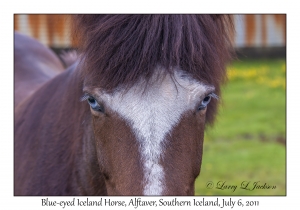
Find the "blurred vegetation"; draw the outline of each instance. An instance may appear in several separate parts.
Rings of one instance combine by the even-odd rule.
[[[196,181],[195,190],[195,195],[286,195],[286,150],[285,146],[286,136],[286,62],[283,60],[244,60],[236,61],[228,67],[228,83],[223,87],[222,96],[222,104],[220,108],[218,118],[214,126],[206,129],[204,145],[204,150],[201,171],[200,175]],[[256,181],[263,189],[248,190],[240,188],[244,181],[244,185],[249,182],[247,189],[252,189]],[[219,189],[217,188],[237,186],[236,190],[230,189]],[[276,189],[266,189],[269,185],[271,188],[276,185]]]

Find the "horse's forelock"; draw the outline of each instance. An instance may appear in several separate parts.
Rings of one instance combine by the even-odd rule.
[[[97,82],[98,87],[108,90],[112,90],[121,84],[128,89],[142,78],[149,81],[152,76],[157,65],[161,66],[172,75],[174,67],[178,67],[183,70],[189,73],[196,79],[205,83],[215,86],[216,94],[220,95],[220,86],[226,78],[225,64],[230,57],[231,37],[233,30],[233,25],[231,15],[75,15],[73,28],[80,47],[84,55],[84,71],[85,79],[92,84]],[[217,107],[216,100],[214,100],[207,111],[207,121],[212,123]]]

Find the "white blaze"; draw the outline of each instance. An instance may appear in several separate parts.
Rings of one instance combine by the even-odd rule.
[[[150,80],[151,83],[144,93],[143,82],[138,83],[127,92],[117,91],[112,94],[108,94],[100,91],[98,96],[106,103],[104,104],[117,113],[129,123],[140,145],[140,150],[144,167],[144,195],[162,195],[164,188],[164,170],[160,162],[163,157],[164,140],[167,134],[171,132],[173,127],[179,122],[182,114],[188,110],[195,109],[197,104],[202,96],[206,93],[208,89],[212,89],[212,87],[206,86],[186,75],[182,71],[178,70],[174,74],[176,82],[168,75],[160,80],[154,79]],[[159,68],[157,72],[163,71]]]

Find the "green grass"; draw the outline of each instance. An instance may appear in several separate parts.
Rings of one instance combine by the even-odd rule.
[[[207,128],[205,136],[204,150],[201,173],[196,181],[195,190],[196,195],[286,195],[285,158],[286,158],[285,141],[286,124],[285,119],[286,114],[285,73],[285,60],[244,60],[234,62],[229,68],[229,82],[223,87],[222,102],[218,118],[214,126]],[[276,189],[258,189],[252,190],[239,189],[243,181],[249,182],[248,189],[257,181],[262,185],[276,186]],[[229,189],[225,190],[217,189],[217,185],[225,181],[227,182],[223,185],[229,185],[238,186],[235,191]],[[214,182],[214,186],[211,190],[206,187],[208,181]]]

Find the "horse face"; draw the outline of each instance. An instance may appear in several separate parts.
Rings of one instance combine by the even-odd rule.
[[[173,75],[158,73],[164,71],[158,68],[157,72],[145,87],[145,81],[141,81],[125,91],[118,87],[112,94],[98,88],[85,87],[86,99],[90,105],[93,118],[93,124],[98,161],[104,175],[108,194],[113,195],[192,195],[194,191],[194,182],[200,171],[206,111],[209,102],[213,95],[214,87],[202,84],[180,70],[175,70]]]

